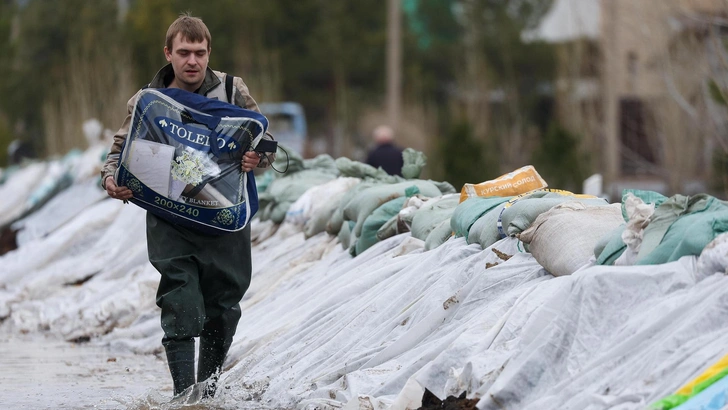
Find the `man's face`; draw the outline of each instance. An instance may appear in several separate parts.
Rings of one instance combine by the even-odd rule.
[[[172,51],[165,46],[164,51],[167,61],[171,63],[175,75],[175,79],[170,85],[193,92],[200,87],[204,79],[209,60],[210,51],[206,40],[199,42],[190,42],[184,38],[179,32],[174,39],[172,45]]]

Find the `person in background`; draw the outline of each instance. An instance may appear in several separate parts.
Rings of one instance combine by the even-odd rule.
[[[394,175],[402,176],[402,168],[403,164],[402,149],[394,144],[394,132],[389,126],[381,125],[376,128],[373,132],[373,138],[376,145],[367,155],[366,163],[376,168],[381,168],[389,174]]]
[[[182,396],[191,385],[208,380],[205,384],[200,384],[203,398],[215,395],[216,382],[233,339],[241,314],[239,303],[250,284],[252,271],[250,225],[237,232],[216,236],[209,235],[171,223],[148,212],[146,218],[148,258],[161,275],[155,302],[161,309],[161,326],[164,332],[162,344],[165,349],[176,397]],[[232,101],[228,101],[225,85],[225,73],[214,71],[208,67],[211,45],[211,35],[203,20],[182,13],[169,27],[166,36],[164,53],[169,64],[160,69],[148,86],[152,88],[173,87],[229,102],[249,110],[259,111],[258,106],[241,78],[234,76]],[[120,200],[132,199],[132,191],[126,187],[116,185],[114,177],[123,143],[128,132],[138,91],[127,103],[127,115],[120,130],[115,134],[113,144],[102,170],[102,184],[110,197]],[[262,156],[250,150],[242,157],[241,166],[245,173],[257,167],[267,167],[274,158],[273,152]],[[199,359],[195,373],[195,337],[199,337]]]

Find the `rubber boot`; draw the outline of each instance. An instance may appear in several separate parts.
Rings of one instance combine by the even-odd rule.
[[[218,380],[230,345],[226,343],[220,343],[216,344],[206,338],[200,337],[200,347],[197,374],[197,380],[200,382],[207,381],[203,394],[203,398],[213,397],[216,392]]]
[[[174,386],[174,397],[178,396],[191,386],[195,384],[195,350],[194,339],[182,341],[168,341],[163,344],[165,348],[168,363]]]

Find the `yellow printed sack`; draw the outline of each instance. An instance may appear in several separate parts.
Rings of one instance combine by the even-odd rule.
[[[467,183],[461,188],[460,203],[471,197],[486,197],[497,196],[501,197],[508,196],[517,196],[537,189],[546,188],[548,185],[532,165],[528,165],[494,179],[477,184],[471,184]]]

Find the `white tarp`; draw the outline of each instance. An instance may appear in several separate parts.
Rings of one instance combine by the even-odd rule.
[[[557,279],[545,271],[515,238],[505,238],[487,249],[454,237],[432,251],[424,251],[424,242],[404,233],[385,240],[352,259],[333,236],[323,232],[306,239],[301,227],[286,223],[280,226],[254,220],[254,277],[242,305],[243,314],[221,381],[223,387],[211,404],[223,408],[279,408],[340,409],[418,407],[425,387],[441,398],[467,391],[469,397],[480,397],[480,409],[640,409],[673,392],[728,352],[727,250],[725,237],[706,250],[705,261],[689,256],[668,264],[649,266],[591,266]],[[158,275],[146,259],[143,210],[108,199],[79,209],[75,217],[62,213],[68,221],[45,236],[28,240],[17,250],[0,257],[0,332],[36,332],[68,339],[84,338],[143,354],[160,353],[162,333],[154,297]],[[152,403],[159,395],[140,399]]]

